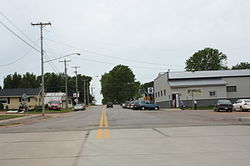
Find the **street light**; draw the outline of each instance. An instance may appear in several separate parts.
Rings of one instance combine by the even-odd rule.
[[[77,55],[80,56],[80,53],[72,53],[70,54],[56,58],[45,61],[43,62],[45,63],[49,62],[60,59],[73,55]]]

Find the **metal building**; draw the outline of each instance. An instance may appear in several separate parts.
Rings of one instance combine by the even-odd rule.
[[[171,72],[159,73],[158,77],[154,81],[154,91],[155,103],[162,107],[167,107],[165,108],[174,107],[180,107],[180,102],[187,106],[193,106],[194,101],[196,101],[198,106],[210,106],[215,104],[218,99],[228,99],[234,102],[240,98],[250,98],[250,70],[248,69],[246,70],[230,70],[208,71],[182,72]]]

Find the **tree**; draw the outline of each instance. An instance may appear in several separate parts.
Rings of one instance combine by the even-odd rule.
[[[245,69],[250,69],[250,63],[246,62],[241,62],[239,63],[231,68],[233,69],[231,70]]]
[[[12,75],[7,75],[4,79],[4,89],[9,88],[37,88],[41,87],[41,76],[37,76],[32,73],[27,73],[23,75],[17,74],[16,72]],[[62,73],[56,74],[58,73],[46,73],[44,74],[45,86],[45,92],[65,92],[65,75]],[[91,77],[78,74],[77,79],[78,77],[78,89],[80,93],[79,101],[82,102],[84,101],[84,93],[88,94],[89,96],[89,101],[92,102],[93,98],[90,94],[90,90],[89,86],[90,86]],[[76,84],[75,80],[76,82],[75,76],[73,77],[68,76],[68,95],[73,97],[73,93],[75,93]],[[84,87],[84,79],[85,81],[85,90]]]
[[[135,81],[135,76],[132,71],[128,66],[120,65],[116,65],[109,73],[104,73],[106,74],[102,75],[101,82],[102,89],[101,92],[103,95],[103,103],[109,102],[120,103],[134,98],[138,94],[140,83]]]
[[[187,60],[186,61],[186,65],[185,69],[188,71],[196,71],[213,70],[224,70],[229,68],[225,65],[227,58],[228,57],[217,49],[210,48],[206,48],[202,50],[200,50],[194,54]]]
[[[9,88],[36,88],[40,86],[40,83],[36,76],[32,73],[27,72],[26,74],[22,75],[19,74],[15,72],[13,75],[7,75],[4,79],[4,89]]]

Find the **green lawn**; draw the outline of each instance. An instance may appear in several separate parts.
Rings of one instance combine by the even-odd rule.
[[[0,115],[0,120],[10,119],[24,116],[22,115]]]
[[[72,109],[68,109],[54,110],[45,109],[45,113],[63,113],[72,112]],[[26,113],[31,114],[40,114],[43,112],[40,110],[32,110],[34,111],[29,111]]]

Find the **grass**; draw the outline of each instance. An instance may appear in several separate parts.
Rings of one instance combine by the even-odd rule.
[[[72,112],[72,109],[68,109],[54,110],[45,109],[45,113],[63,113]],[[42,112],[42,110],[31,110],[33,111],[28,111],[27,114],[41,114]]]
[[[13,119],[13,118],[22,117],[24,115],[0,115],[0,120]]]

